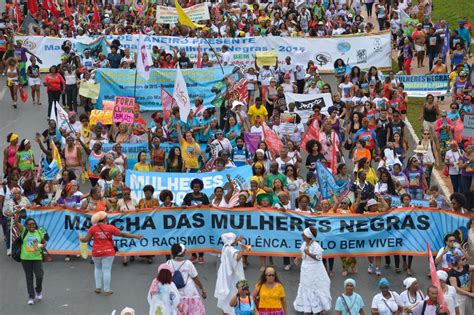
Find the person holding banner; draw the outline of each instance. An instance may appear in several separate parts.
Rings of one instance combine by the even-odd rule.
[[[306,314],[316,314],[329,311],[331,308],[331,297],[330,288],[331,282],[323,263],[322,259],[323,255],[323,249],[314,239],[317,235],[317,231],[313,226],[306,228],[303,232],[302,237],[304,241],[300,248],[303,256],[296,258],[295,263],[298,265],[301,259],[301,264],[300,279],[296,298],[293,304],[296,311]]]
[[[79,236],[79,241],[86,243],[93,239],[92,259],[94,263],[95,288],[94,293],[100,294],[103,290],[106,297],[114,293],[110,289],[110,287],[112,266],[116,251],[114,245],[113,236],[128,238],[142,239],[142,235],[138,234],[136,235],[128,233],[122,232],[114,226],[108,223],[107,213],[103,211],[99,211],[92,216],[91,221],[92,225],[85,236]]]

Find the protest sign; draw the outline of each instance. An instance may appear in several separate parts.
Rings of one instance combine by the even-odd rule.
[[[313,110],[314,106],[319,106],[321,109],[321,113],[327,115],[327,109],[331,106],[333,106],[332,98],[330,93],[312,94],[301,94],[286,92],[285,97],[286,104],[295,103],[295,112],[301,117],[301,121],[304,125],[308,121],[309,117],[313,114]]]
[[[223,209],[205,206],[197,208],[160,208],[129,213],[109,213],[108,221],[124,232],[143,235],[142,240],[119,238],[114,238],[115,243],[119,249],[118,255],[158,255],[169,254],[170,246],[176,243],[184,244],[188,252],[205,252],[220,253],[222,246],[220,235],[226,232],[233,232],[244,237],[242,242],[253,246],[249,255],[278,256],[299,256],[302,243],[301,233],[308,226],[314,226],[318,232],[317,240],[324,250],[325,257],[404,255],[426,256],[426,242],[433,248],[440,248],[445,246],[443,239],[446,234],[465,230],[470,217],[458,213],[436,209],[403,208],[384,213],[357,215],[319,215],[301,212],[251,208]],[[73,255],[80,253],[77,235],[86,233],[91,224],[91,215],[79,211],[53,207],[41,209],[27,209],[27,216],[36,220],[37,224],[49,233],[48,250],[51,254]]]
[[[111,125],[113,121],[112,117],[113,115],[112,111],[98,110],[92,110],[91,113],[89,120],[91,125],[95,125],[99,122],[103,124],[104,125]]]
[[[178,15],[177,11],[175,7],[161,6],[156,6],[156,23],[161,24],[168,24],[172,23],[176,24],[178,21]],[[209,11],[207,3],[202,3],[189,7],[183,9],[190,19],[191,21],[196,22],[202,21],[210,19]]]
[[[408,96],[413,97],[425,97],[429,94],[436,96],[444,96],[447,94],[448,78],[448,74],[430,74],[426,75],[396,75],[396,77],[399,81],[399,82],[404,84],[404,90]]]
[[[469,114],[465,114],[464,117],[464,121],[463,136],[466,137],[474,137],[474,115]]]
[[[280,134],[285,135],[289,135],[294,134],[294,130],[296,125],[296,114],[290,113],[284,113],[280,114],[280,124],[279,126]]]
[[[261,67],[264,66],[275,66],[276,64],[277,59],[277,55],[276,51],[259,51],[261,52],[256,52],[256,58],[257,66]]]
[[[123,122],[128,124],[132,124],[134,120],[134,111],[135,99],[132,97],[115,96],[114,102],[113,121],[115,123],[119,123]]]
[[[104,110],[113,111],[115,106],[115,101],[106,100],[108,101],[103,101],[102,104],[102,109]]]
[[[349,60],[351,65],[364,69],[374,66],[380,69],[391,67],[391,36],[389,31],[378,34],[369,34],[346,36],[308,38],[271,36],[261,37],[223,38],[196,38],[165,36],[146,36],[144,40],[150,52],[153,45],[168,52],[174,48],[186,50],[186,55],[195,63],[198,55],[198,47],[200,47],[201,54],[208,53],[211,61],[217,60],[210,47],[211,46],[220,54],[222,45],[227,45],[232,56],[233,64],[250,66],[254,64],[256,52],[265,51],[277,51],[279,62],[283,63],[286,56],[290,56],[294,61],[299,60],[300,53],[307,53],[303,56],[310,56],[304,63],[308,60],[313,60],[321,73],[334,73],[334,62],[340,55],[343,60]],[[79,40],[71,38],[61,38],[38,36],[15,36],[15,40],[19,39],[25,41],[23,45],[44,61],[40,71],[46,71],[59,60],[62,54],[61,45],[67,40],[71,41],[74,48],[78,42],[91,42],[95,37]],[[122,50],[129,48],[133,55],[137,50],[139,34],[107,35],[103,38],[110,42],[115,39],[120,40]],[[138,84],[143,85],[143,81]]]
[[[88,98],[96,100],[99,96],[100,90],[100,84],[96,83],[92,81],[81,81],[79,91],[79,95]]]
[[[228,185],[226,175],[229,174],[233,181],[235,190],[249,189],[250,185],[249,180],[252,175],[252,170],[250,166],[243,166],[235,168],[229,169],[217,172],[217,171],[202,173],[171,173],[149,172],[143,172],[127,170],[126,175],[126,184],[131,190],[131,197],[139,201],[143,196],[143,187],[148,184],[152,185],[155,189],[155,195],[157,198],[161,190],[166,189],[171,190],[174,195],[174,201],[180,205],[185,195],[189,192],[191,192],[190,183],[193,179],[198,178],[204,182],[204,189],[201,191],[206,194],[212,199],[214,192],[214,188],[219,187],[226,189]]]

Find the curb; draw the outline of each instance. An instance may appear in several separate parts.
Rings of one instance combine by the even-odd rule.
[[[441,191],[442,194],[448,199],[451,194],[451,193],[449,189],[446,185],[439,171],[434,167],[432,171],[432,182],[438,186]],[[417,145],[419,141],[420,141],[413,127],[407,118],[406,117],[404,121],[406,125],[411,136]]]

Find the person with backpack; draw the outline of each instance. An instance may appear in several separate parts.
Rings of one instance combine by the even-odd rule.
[[[180,304],[181,297],[176,286],[173,281],[173,271],[172,266],[164,263],[159,266],[156,278],[152,281],[147,298],[149,305],[149,314],[152,315],[158,314],[165,315],[173,315],[182,314]]]
[[[28,305],[33,305],[36,301],[40,301],[43,297],[42,292],[42,285],[44,273],[42,263],[43,258],[42,249],[45,248],[46,244],[45,236],[43,230],[39,229],[35,220],[31,218],[26,219],[24,227],[19,221],[20,212],[16,210],[14,217],[15,226],[19,233],[18,239],[17,239],[12,246],[12,255],[15,260],[21,261],[23,269],[25,273],[28,295]],[[34,285],[34,278],[36,278],[36,288]]]
[[[190,315],[202,315],[206,314],[205,308],[202,299],[207,298],[207,293],[198,275],[198,273],[193,263],[189,260],[185,259],[186,255],[186,247],[182,244],[173,244],[171,248],[171,254],[173,258],[166,263],[171,266],[173,276],[172,277],[174,283],[178,289],[181,297],[181,301],[180,306],[183,314]],[[198,291],[197,286],[201,291],[201,296]]]

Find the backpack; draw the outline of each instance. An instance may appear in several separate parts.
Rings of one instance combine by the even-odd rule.
[[[180,271],[181,267],[185,264],[183,263],[176,271],[172,262],[170,260],[170,262],[173,267],[174,271],[172,276],[172,280],[177,288],[178,289],[180,289],[186,286],[186,282],[185,282],[182,274]]]
[[[15,240],[12,244],[11,251],[11,257],[17,262],[21,262],[21,250],[23,241],[26,236],[28,232],[27,231],[23,231]],[[25,230],[27,229],[25,228],[24,228]]]

